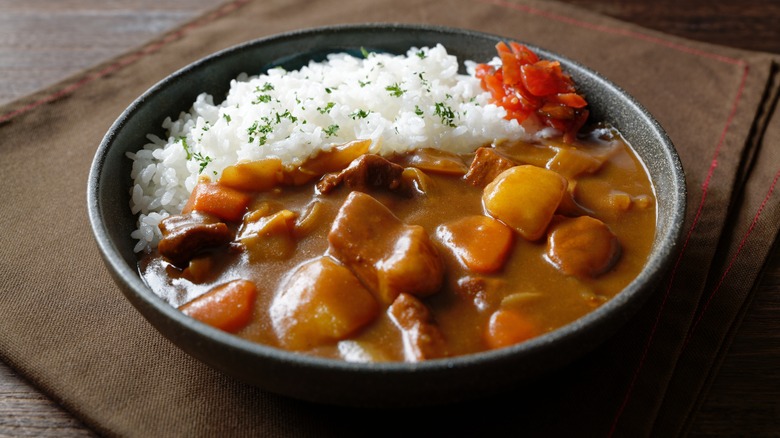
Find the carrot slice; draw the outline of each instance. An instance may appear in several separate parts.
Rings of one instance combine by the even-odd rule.
[[[211,214],[224,220],[233,222],[240,221],[251,199],[249,195],[243,192],[216,183],[202,182],[195,186],[191,194],[189,199],[182,212],[184,214],[194,211],[199,211]]]
[[[442,225],[437,231],[438,236],[443,242],[470,271],[478,273],[491,273],[499,271],[505,263],[513,241],[513,233],[511,229],[502,223],[490,217],[479,215],[465,217],[448,224]]]
[[[235,333],[246,326],[250,322],[257,292],[255,285],[250,281],[238,279],[216,287],[205,294],[180,307],[181,312],[195,319],[211,326],[227,332]]]
[[[517,312],[503,309],[500,309],[492,314],[487,325],[485,335],[485,339],[488,345],[492,349],[501,348],[516,344],[530,339],[537,336],[539,332],[536,326],[524,316]]]

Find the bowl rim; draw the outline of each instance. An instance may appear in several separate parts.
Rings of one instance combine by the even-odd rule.
[[[235,350],[284,364],[294,363],[303,367],[325,368],[335,371],[384,374],[434,372],[455,368],[474,367],[490,362],[508,359],[519,360],[547,351],[563,341],[582,342],[582,328],[599,325],[631,301],[644,301],[649,292],[642,293],[640,283],[659,279],[672,262],[671,255],[679,240],[685,215],[686,201],[685,177],[679,158],[669,137],[652,115],[633,97],[595,71],[575,61],[532,44],[522,43],[543,56],[561,61],[567,70],[573,68],[597,81],[631,105],[642,117],[641,123],[647,125],[660,142],[663,157],[672,164],[675,179],[673,183],[679,194],[670,219],[671,223],[660,242],[661,253],[651,254],[639,275],[620,292],[593,311],[568,324],[531,340],[505,348],[413,363],[404,362],[357,363],[293,352],[250,341],[222,331],[197,321],[185,315],[158,296],[145,284],[135,268],[127,264],[116,243],[111,238],[106,226],[101,198],[100,181],[107,154],[120,130],[140,109],[146,99],[161,92],[171,83],[198,69],[232,54],[254,46],[272,43],[282,40],[332,33],[364,31],[380,32],[419,31],[446,34],[454,34],[482,39],[509,40],[505,37],[489,33],[446,26],[403,23],[363,23],[359,24],[342,24],[294,30],[247,41],[215,52],[199,59],[177,70],[156,83],[133,101],[115,120],[103,138],[95,154],[88,177],[87,200],[88,214],[93,234],[104,262],[117,283],[124,282],[127,287],[121,288],[125,295],[150,323],[140,307],[150,307],[179,326]]]

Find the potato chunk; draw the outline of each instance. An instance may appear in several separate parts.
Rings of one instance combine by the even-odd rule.
[[[289,258],[295,250],[296,246],[295,229],[297,214],[288,210],[282,210],[268,216],[255,217],[253,213],[247,214],[247,219],[243,224],[236,239],[249,252],[250,260],[281,260]]]
[[[486,210],[491,216],[503,222],[513,228],[523,237],[528,240],[535,240],[544,235],[546,229],[565,193],[567,186],[567,180],[555,172],[546,169],[528,165],[514,166],[500,174],[483,190],[483,203]]]
[[[587,216],[583,216],[575,218],[557,218],[551,228],[548,238],[547,256],[563,273],[583,277],[595,277],[605,272],[611,268],[620,256],[620,244],[618,239],[604,223],[597,219]]]
[[[513,242],[513,233],[511,229],[502,223],[490,217],[482,215],[474,215],[465,217],[441,226],[437,230],[437,236],[455,255],[462,264],[472,272],[481,273],[493,273],[499,271],[505,263]]]
[[[393,359],[385,350],[386,346],[375,342],[356,340],[343,340],[338,343],[337,347],[340,357],[347,362],[367,363],[380,362],[387,362]]]
[[[647,202],[653,198],[647,195],[631,196],[629,193],[615,188],[608,182],[596,180],[583,180],[578,182],[573,193],[575,201],[592,212],[594,216],[611,220],[619,219],[625,213],[634,208],[645,208],[652,204]]]
[[[225,168],[219,180],[219,184],[239,190],[250,191],[267,191],[277,186],[282,179],[282,173],[283,169],[281,160],[277,158],[267,158],[262,160],[243,162]]]
[[[288,185],[302,185],[327,173],[341,171],[346,167],[354,160],[367,153],[371,143],[370,139],[364,140],[357,140],[334,146],[329,150],[320,152],[315,156],[310,158],[298,167],[284,171],[283,182]]]
[[[533,165],[539,167],[544,167],[555,154],[555,150],[551,146],[524,142],[525,141],[508,141],[506,142],[500,142],[494,145],[495,149],[504,156],[519,164],[524,164]]]
[[[375,319],[380,310],[378,303],[353,274],[350,270],[328,257],[320,257],[299,266],[282,285],[270,308],[271,321],[275,332],[284,347],[295,350],[304,350],[345,339]]]
[[[412,167],[420,169],[427,172],[450,175],[463,176],[467,171],[467,167],[460,156],[451,152],[441,150],[432,148],[424,148],[422,149],[417,149],[408,153],[395,157],[396,162],[405,167]]]
[[[367,153],[371,144],[371,139],[357,140],[338,145],[327,151],[324,151],[309,159],[300,166],[301,171],[318,176],[320,176],[326,173],[339,171],[345,168],[354,160]]]
[[[584,151],[571,147],[562,147],[557,150],[556,154],[547,164],[547,168],[567,177],[568,178],[573,178],[583,174],[590,174],[596,172],[601,166],[605,158],[604,156],[600,159]]]
[[[435,184],[431,178],[420,169],[412,167],[405,167],[401,175],[402,181],[402,192],[411,195],[431,195],[435,189]]]
[[[379,301],[386,305],[391,304],[402,291],[419,296],[426,296],[438,291],[443,281],[444,266],[436,249],[425,230],[421,226],[403,224],[385,205],[363,192],[351,192],[337,214],[328,236],[330,254],[352,269]]]

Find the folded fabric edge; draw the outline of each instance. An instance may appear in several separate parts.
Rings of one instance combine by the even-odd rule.
[[[769,130],[780,131],[780,114],[777,110],[780,94],[780,67],[775,60],[768,66],[771,70],[761,108],[751,129],[751,137],[747,139],[742,164],[736,179],[723,234],[718,244],[705,288],[663,400],[654,427],[659,436],[681,436],[690,428],[695,414],[703,403],[749,307],[766,268],[768,257],[777,247],[780,234],[780,198],[777,193],[779,167],[766,157],[772,144],[765,144],[764,140]],[[759,221],[763,221],[769,234],[758,238],[753,234]],[[741,293],[731,290],[728,285],[742,284]],[[701,372],[702,362],[712,364],[707,372]],[[734,267],[747,256],[754,266],[747,263]],[[748,189],[757,191],[749,196]],[[754,260],[762,260],[757,265]],[[745,281],[751,282],[745,287]],[[679,417],[682,421],[674,422]]]
[[[690,405],[690,411],[685,415],[685,420],[675,431],[663,436],[687,436],[692,432],[691,430],[694,425],[694,420],[704,404],[723,364],[731,348],[733,342],[745,317],[746,317],[756,296],[758,285],[767,272],[768,262],[765,262],[758,275],[752,289],[748,294],[733,323],[729,326],[723,342],[715,357],[710,372],[706,374],[702,380],[701,390],[691,392],[694,398]],[[768,253],[780,250],[780,232],[775,238],[774,242],[770,247]]]

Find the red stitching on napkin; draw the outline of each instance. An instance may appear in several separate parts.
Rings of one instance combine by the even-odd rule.
[[[718,164],[718,157],[724,143],[726,135],[735,117],[749,72],[749,66],[743,61],[739,61],[743,68],[743,72],[738,90],[732,104],[730,112],[712,157],[711,164],[702,186],[702,196],[693,222],[689,230],[670,276],[666,291],[647,340],[639,363],[633,375],[625,396],[615,416],[609,434],[610,438],[614,433],[618,422],[631,397],[635,383],[642,369],[657,328],[667,300],[671,292],[672,286],[676,277],[677,270],[682,260],[688,246],[690,237],[696,229],[705,204],[711,179]]]
[[[772,182],[749,227],[740,242],[735,253],[730,260],[728,265],[724,271],[717,284],[709,295],[705,303],[691,327],[686,338],[683,349],[685,349],[691,337],[704,315],[707,311],[714,296],[719,290],[725,279],[733,267],[736,260],[740,255],[748,239],[756,226],[765,207],[772,195],[780,177],[780,169],[774,177]]]
[[[667,47],[682,52],[715,60],[721,62],[742,67],[742,76],[727,119],[713,153],[709,170],[701,187],[702,193],[700,202],[692,224],[686,235],[683,245],[670,275],[666,290],[655,320],[647,339],[639,362],[630,382],[623,400],[616,413],[608,435],[613,436],[620,418],[632,395],[635,384],[642,369],[662,315],[679,267],[688,246],[691,235],[695,232],[707,199],[708,191],[711,179],[718,164],[718,158],[738,108],[749,72],[749,65],[743,60],[729,57],[686,46],[682,44],[661,38],[630,30],[615,28],[599,25],[528,6],[516,4],[501,0],[478,0],[482,2],[539,16],[600,32],[624,36]]]
[[[192,30],[214,21],[239,8],[251,0],[235,0],[215,10],[201,18],[182,26],[174,32],[168,34],[160,40],[145,46],[139,50],[123,57],[93,74],[89,74],[75,82],[20,108],[0,116],[0,125],[18,116],[33,110],[42,105],[55,101],[72,93],[90,83],[116,72],[148,55],[155,53],[168,44],[180,39]]]

